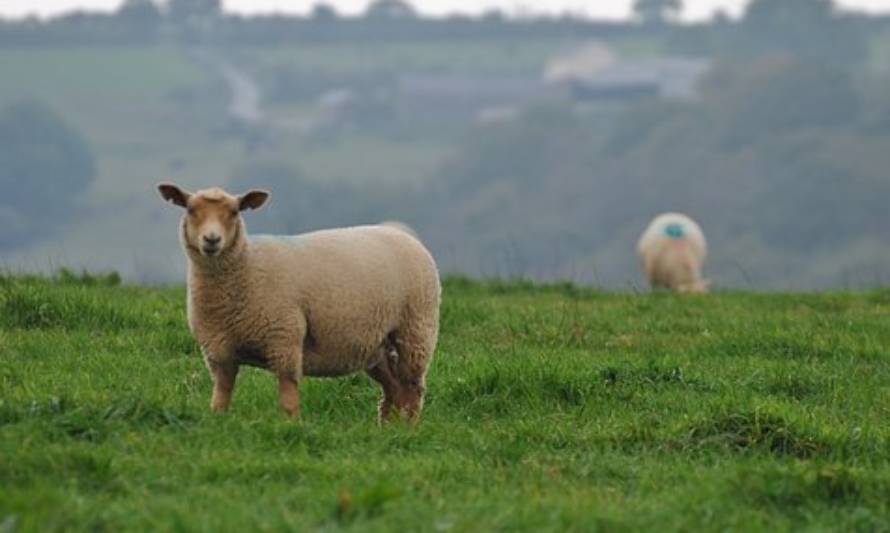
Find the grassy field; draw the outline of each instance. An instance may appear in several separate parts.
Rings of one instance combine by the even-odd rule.
[[[230,414],[209,413],[210,381],[185,325],[184,289],[152,290],[70,278],[53,281],[3,278],[0,292],[0,531],[163,530],[238,531],[242,530],[465,531],[492,530],[657,530],[789,529],[886,530],[890,521],[890,327],[890,292],[808,295],[718,294],[706,297],[610,294],[575,287],[448,281],[445,286],[440,347],[430,373],[426,408],[421,426],[376,427],[374,411],[379,392],[366,376],[305,381],[303,422],[291,423],[278,411],[274,378],[262,371],[243,371]]]
[[[576,44],[559,39],[527,41],[522,40],[492,41],[415,42],[403,43],[376,43],[365,46],[357,46],[353,43],[321,44],[274,47],[253,47],[243,46],[235,49],[236,55],[255,68],[283,67],[298,68],[308,72],[345,73],[352,74],[365,72],[388,71],[426,72],[433,71],[472,74],[539,74],[549,59]]]

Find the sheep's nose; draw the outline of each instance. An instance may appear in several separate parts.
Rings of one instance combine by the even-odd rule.
[[[203,238],[206,244],[211,246],[215,246],[219,244],[221,240],[221,237],[215,234],[210,234],[212,235],[205,235]]]

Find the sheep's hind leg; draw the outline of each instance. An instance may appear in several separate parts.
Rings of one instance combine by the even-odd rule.
[[[216,362],[206,359],[207,365],[211,373],[213,380],[213,390],[211,404],[212,411],[223,412],[229,409],[239,366],[233,361],[224,363]]]
[[[380,384],[383,390],[383,397],[380,402],[378,408],[378,421],[381,425],[385,423],[390,419],[393,404],[398,395],[400,387],[399,383],[395,376],[390,363],[392,355],[396,355],[391,347],[385,345],[382,349],[382,354],[378,363],[367,370],[368,375]]]
[[[436,325],[430,327],[408,328],[396,335],[395,342],[398,358],[394,365],[394,373],[399,385],[395,401],[396,407],[411,421],[417,421],[422,409],[425,390],[425,379],[428,366],[434,353],[436,341]]]
[[[278,373],[280,405],[290,417],[295,419],[299,418],[300,410],[299,381],[292,376],[286,374]]]

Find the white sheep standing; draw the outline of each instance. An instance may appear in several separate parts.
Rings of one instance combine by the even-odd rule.
[[[212,409],[219,411],[228,409],[240,364],[265,368],[278,375],[280,404],[293,418],[299,415],[299,384],[302,376],[339,376],[364,370],[383,387],[383,398],[378,409],[381,422],[389,418],[393,408],[416,420],[422,408],[426,373],[437,343],[440,297],[440,283],[435,260],[419,241],[399,230],[379,225],[327,230],[287,237],[259,236],[248,238],[241,211],[262,207],[270,193],[256,190],[235,197],[216,187],[191,193],[171,184],[158,185],[161,197],[187,210],[181,221],[180,239],[188,260],[188,318],[191,331],[202,348],[213,382]]]
[[[654,218],[642,235],[638,243],[637,250],[642,262],[644,272],[652,288],[664,288],[682,292],[702,293],[707,291],[708,282],[702,278],[701,269],[707,253],[707,244],[703,233],[698,224],[686,215],[679,213],[664,213]]]

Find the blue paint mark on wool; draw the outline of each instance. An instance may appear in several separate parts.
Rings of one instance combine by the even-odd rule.
[[[672,223],[665,226],[664,231],[666,236],[672,239],[682,239],[685,235],[685,230],[681,224],[676,223]]]

